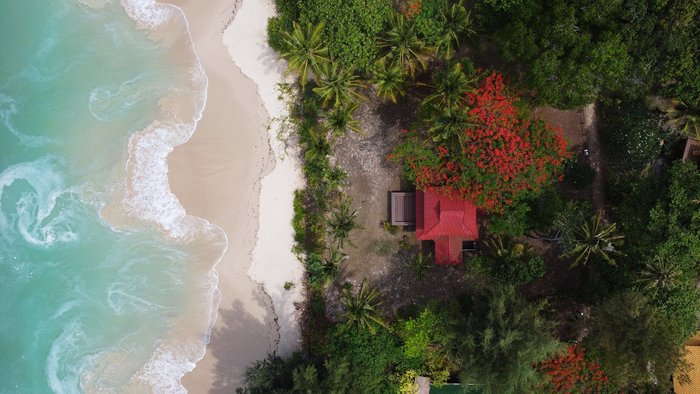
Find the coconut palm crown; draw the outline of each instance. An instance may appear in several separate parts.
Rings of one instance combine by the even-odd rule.
[[[325,24],[321,23],[314,26],[308,22],[303,29],[298,23],[294,22],[293,31],[285,33],[284,40],[288,48],[280,54],[288,63],[288,70],[292,71],[299,75],[303,87],[310,78],[310,73],[317,75],[321,65],[328,62],[328,49],[324,44],[322,38],[322,32]]]

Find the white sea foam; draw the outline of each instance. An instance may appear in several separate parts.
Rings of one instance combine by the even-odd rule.
[[[45,371],[49,381],[49,384],[53,392],[58,394],[69,393],[77,393],[82,391],[78,385],[80,366],[69,363],[63,362],[62,356],[75,352],[78,342],[85,334],[77,321],[72,321],[65,325],[61,334],[51,345],[50,352],[46,364]]]
[[[18,112],[18,108],[16,100],[13,98],[0,92],[0,120],[7,130],[15,136],[22,145],[30,147],[38,147],[52,142],[46,137],[33,136],[25,134],[16,127],[13,122],[13,118]]]
[[[150,92],[148,88],[142,84],[138,84],[143,80],[142,74],[118,84],[97,86],[90,92],[89,105],[89,109],[93,117],[101,121],[108,122],[116,119],[123,115],[125,111],[142,101]]]
[[[64,187],[63,180],[58,171],[54,168],[55,164],[51,157],[46,156],[35,161],[21,163],[8,167],[0,175],[0,225],[4,227],[16,225],[17,229],[26,241],[37,246],[47,247],[57,242],[69,242],[77,240],[77,235],[73,232],[71,227],[70,212],[57,209],[58,201],[62,196],[72,194],[72,190]],[[4,207],[1,202],[5,188],[20,180],[25,181],[32,189],[24,191],[13,207]],[[6,214],[6,209],[10,210],[13,224],[10,224]]]
[[[173,89],[172,96],[161,99],[161,116],[144,129],[130,136],[128,145],[127,172],[125,188],[121,204],[126,215],[155,223],[172,238],[188,242],[209,238],[209,244],[215,243],[221,245],[221,253],[215,262],[193,262],[193,266],[207,267],[206,283],[202,294],[197,294],[197,301],[190,303],[186,311],[188,315],[175,325],[201,322],[202,326],[193,332],[190,328],[183,331],[176,328],[160,344],[147,364],[131,377],[135,385],[145,382],[150,387],[149,391],[160,393],[181,393],[186,392],[180,381],[183,375],[193,369],[196,363],[203,357],[216,316],[218,301],[218,277],[214,268],[227,247],[226,235],[222,230],[203,219],[188,215],[169,187],[167,157],[175,146],[185,143],[192,135],[203,112],[206,101],[207,78],[200,62],[194,51],[186,19],[181,9],[175,6],[157,3],[153,0],[121,0],[121,4],[129,16],[136,21],[138,28],[156,32],[160,28],[174,29],[180,25],[191,52],[192,64],[189,70],[190,84],[184,89]],[[129,293],[115,288],[110,290],[109,303],[117,313],[125,308],[137,308],[147,301],[124,297]],[[90,375],[91,371],[84,371],[84,377]],[[122,86],[116,94],[121,95]]]
[[[173,18],[182,16],[177,13],[181,12],[177,7],[165,5],[160,3],[156,3],[155,0],[121,0],[121,4],[129,16],[131,18],[137,22],[139,27],[152,30],[162,26]]]

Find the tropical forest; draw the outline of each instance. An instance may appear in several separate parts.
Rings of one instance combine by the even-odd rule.
[[[700,249],[700,2],[693,0],[276,0],[277,16],[268,21],[268,42],[287,63],[290,83],[279,87],[291,114],[285,121],[285,142],[302,161],[305,186],[294,194],[295,252],[306,270],[303,286],[306,301],[299,306],[304,351],[291,355],[272,354],[250,366],[241,393],[403,393],[433,392],[500,393],[668,393],[691,382],[685,344],[698,332]],[[439,264],[437,245],[417,238],[415,226],[391,223],[389,195],[392,191],[423,192],[468,202],[475,207],[478,238],[455,264]]]

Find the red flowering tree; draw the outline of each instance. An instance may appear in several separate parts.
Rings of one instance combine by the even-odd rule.
[[[608,378],[596,362],[587,361],[584,356],[585,351],[581,346],[575,345],[570,345],[565,354],[561,354],[543,362],[539,366],[539,370],[545,374],[546,378],[545,382],[540,388],[546,392],[557,393],[599,393],[604,391],[608,383]]]
[[[533,120],[516,95],[507,89],[500,74],[493,73],[481,76],[476,91],[465,93],[467,97],[466,104],[460,110],[469,114],[469,125],[459,137],[459,144],[438,144],[414,131],[404,133],[402,141],[395,149],[392,158],[403,162],[405,171],[420,190],[432,190],[444,194],[457,193],[487,211],[498,212],[511,203],[522,193],[528,190],[536,190],[557,176],[565,159],[570,156],[560,132],[542,121]]]

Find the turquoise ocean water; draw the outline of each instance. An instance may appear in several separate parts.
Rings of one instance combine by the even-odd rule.
[[[0,0],[0,229],[0,393],[149,392],[182,392],[179,380],[203,354],[216,300],[216,275],[213,267],[226,246],[225,235],[202,219],[186,216],[177,199],[169,192],[165,157],[174,145],[185,142],[193,130],[205,102],[206,78],[191,47],[185,21],[179,10],[154,4],[151,0],[95,1],[90,6],[77,0]]]

